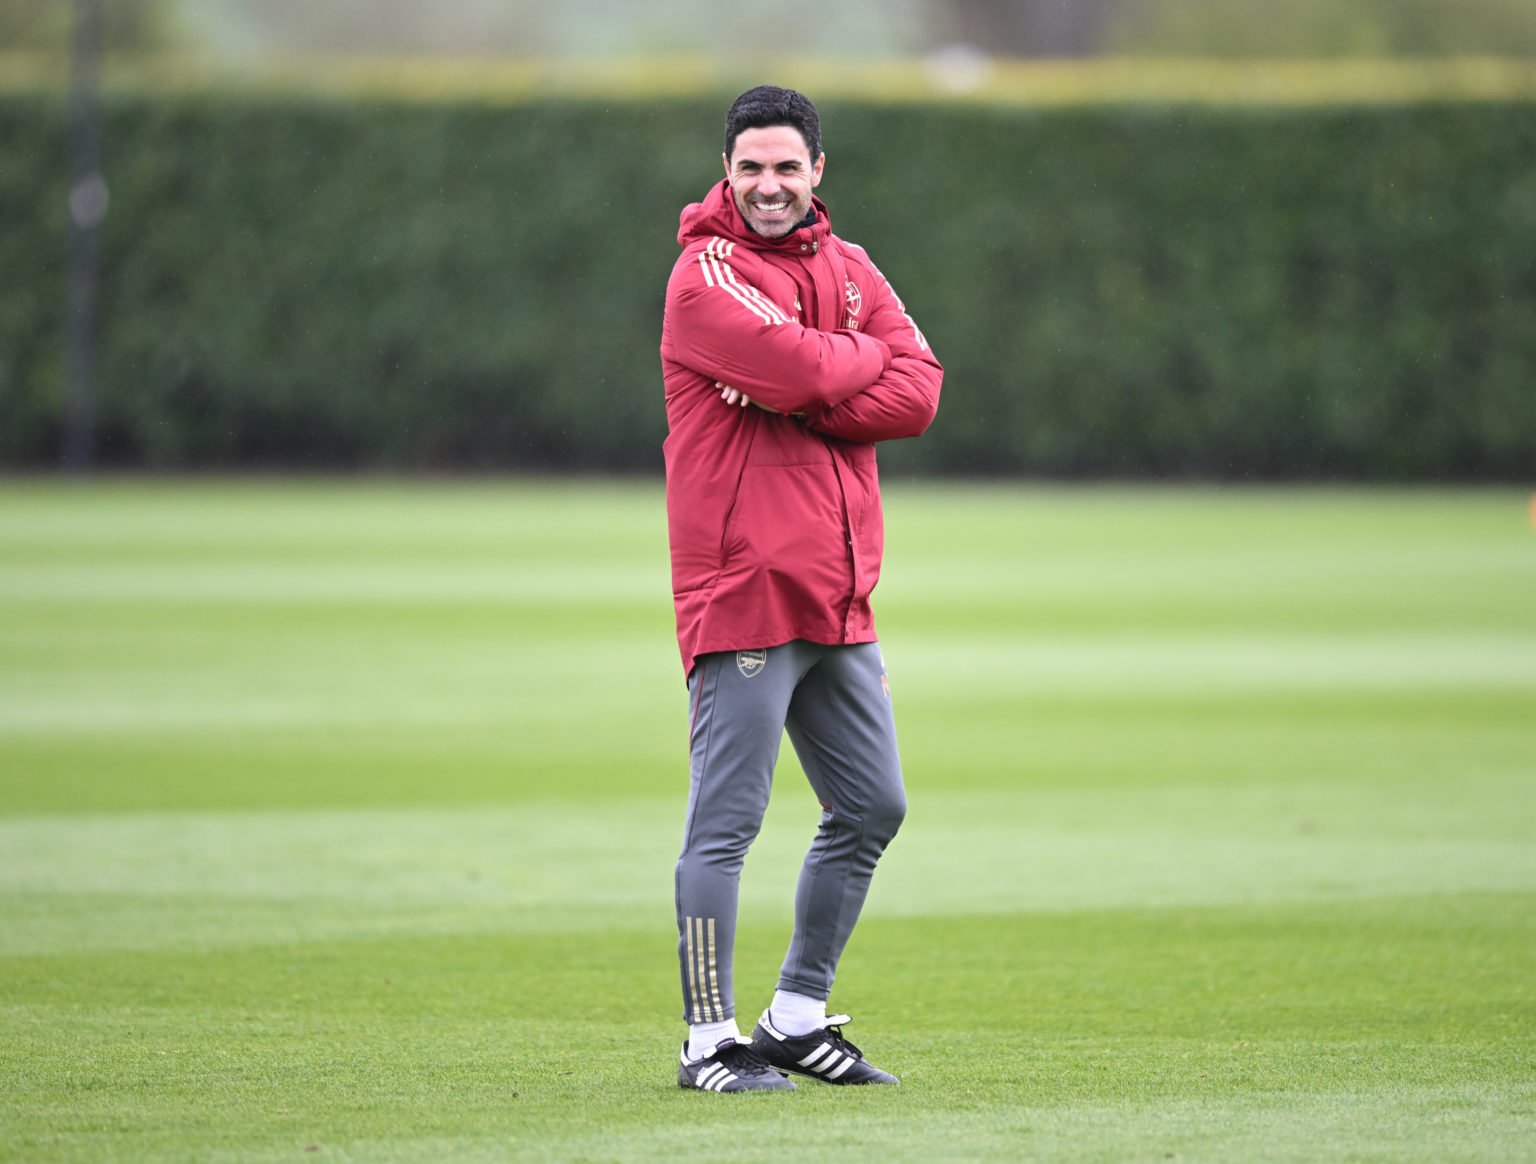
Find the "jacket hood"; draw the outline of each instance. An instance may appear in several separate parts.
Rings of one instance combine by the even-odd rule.
[[[728,181],[722,178],[701,201],[687,205],[681,213],[678,237],[679,246],[687,247],[691,242],[717,236],[727,238],[754,249],[799,251],[805,243],[814,242],[818,244],[831,233],[830,218],[826,207],[818,197],[812,196],[812,204],[816,217],[815,222],[797,227],[780,239],[769,239],[749,229],[732,197]]]

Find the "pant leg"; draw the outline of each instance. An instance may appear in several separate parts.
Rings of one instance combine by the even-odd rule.
[[[820,827],[803,864],[796,892],[794,932],[777,987],[820,999],[829,996],[838,961],[862,909],[877,861],[905,818],[906,802],[887,678],[877,643],[832,647],[802,681],[792,697],[787,724],[792,743],[823,808]]]
[[[739,880],[746,853],[761,828],[788,709],[795,685],[816,656],[809,644],[790,643],[758,652],[720,652],[700,657],[691,675],[690,786],[682,848],[676,869],[676,904],[684,1020],[691,1023],[718,1021],[734,1016],[733,961]]]

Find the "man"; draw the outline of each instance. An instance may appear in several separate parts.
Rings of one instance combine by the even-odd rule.
[[[834,971],[864,901],[876,862],[905,815],[905,799],[887,681],[868,600],[880,570],[883,534],[874,442],[922,434],[936,413],[943,370],[890,286],[861,248],[833,236],[825,205],[812,195],[825,169],[818,114],[809,99],[794,91],[763,85],[739,96],[726,117],[723,182],[681,214],[681,253],[668,283],[661,345],[669,434],[664,444],[673,585],[680,649],[691,701],[691,771],[683,847],[675,874],[684,1016],[691,1028],[677,1076],[681,1087],[724,1092],[794,1089],[785,1072],[839,1084],[898,1082],[872,1065],[840,1033],[848,1018],[825,1013]],[[735,1022],[733,955],[740,870],[763,819],[782,733],[786,729],[824,812],[798,881],[792,937],[773,1000],[748,1041]]]

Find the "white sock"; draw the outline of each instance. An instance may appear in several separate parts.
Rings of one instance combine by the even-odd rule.
[[[735,1039],[741,1036],[734,1017],[720,1022],[690,1024],[687,1057],[692,1061],[696,1061],[728,1039]]]
[[[826,1001],[791,992],[776,991],[770,1006],[770,1019],[775,1029],[790,1037],[801,1036],[826,1026]]]

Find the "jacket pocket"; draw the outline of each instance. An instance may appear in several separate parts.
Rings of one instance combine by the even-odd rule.
[[[848,569],[849,545],[841,493],[835,471],[830,464],[750,466],[744,472],[723,538],[722,571],[727,574],[766,572],[785,578],[803,579],[813,589],[834,588]]]

